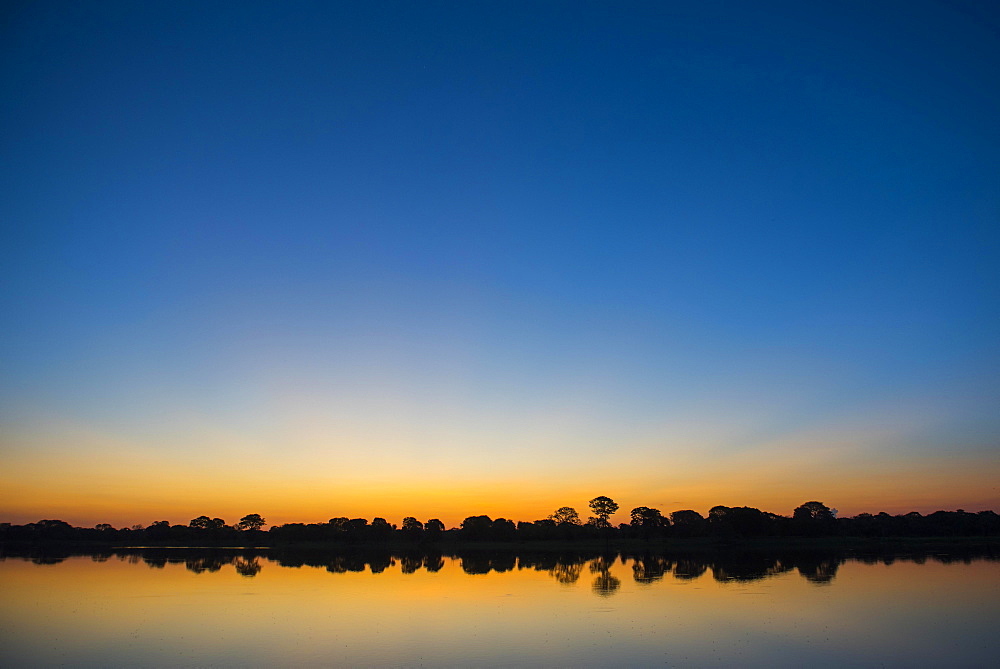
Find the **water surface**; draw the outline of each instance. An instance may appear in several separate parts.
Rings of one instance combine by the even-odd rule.
[[[1000,656],[1000,563],[991,558],[947,555],[853,558],[812,553],[782,555],[718,553],[711,556],[475,552],[452,555],[389,552],[340,554],[223,550],[149,549],[87,555],[10,557],[0,561],[0,657],[4,666],[633,666],[988,667]]]

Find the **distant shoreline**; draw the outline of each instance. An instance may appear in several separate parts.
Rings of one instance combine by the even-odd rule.
[[[226,543],[146,543],[139,545],[126,543],[79,540],[0,541],[0,557],[5,549],[45,548],[72,550],[119,550],[132,551],[170,549],[279,552],[283,550],[341,552],[374,550],[405,551],[431,551],[445,553],[453,551],[508,551],[609,550],[669,552],[673,551],[694,552],[794,550],[839,550],[848,552],[885,549],[910,550],[963,547],[1000,548],[1000,536],[936,536],[902,537],[896,536],[882,538],[860,537],[772,537],[722,538],[712,537],[683,539],[657,538],[648,540],[629,538],[604,540],[543,540],[483,541],[452,539],[413,542],[404,540],[341,542],[336,541],[316,542],[261,543],[241,545]]]

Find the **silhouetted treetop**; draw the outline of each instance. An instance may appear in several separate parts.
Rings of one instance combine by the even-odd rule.
[[[255,513],[246,515],[235,525],[236,529],[244,531],[259,531],[266,523],[265,519],[258,514]]]
[[[549,519],[558,524],[564,524],[579,525],[581,522],[579,515],[575,509],[567,506],[564,506],[557,509],[554,513],[549,516]]]
[[[634,527],[660,527],[670,523],[662,514],[660,510],[643,506],[634,508],[630,513],[631,520],[630,524]]]
[[[218,530],[224,528],[226,524],[224,520],[220,518],[209,518],[208,516],[202,515],[190,521],[189,526],[194,529],[211,530]]]

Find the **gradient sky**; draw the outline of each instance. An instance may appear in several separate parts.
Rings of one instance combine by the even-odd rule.
[[[480,512],[527,521],[604,494],[630,507],[707,510],[715,504],[749,505],[784,514],[816,498],[847,513],[1000,509],[1000,12],[993,2],[240,2],[15,2],[4,4],[0,37],[0,225],[0,522],[60,518],[78,525],[184,522],[202,513],[231,521],[256,511],[272,522],[323,521],[334,516],[439,517],[449,525]]]

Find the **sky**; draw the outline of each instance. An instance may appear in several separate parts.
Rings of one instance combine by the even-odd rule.
[[[0,521],[20,523],[55,517],[76,525],[181,523],[203,514],[233,522],[253,511],[273,522],[323,522],[332,517],[439,518],[451,527],[470,514],[533,520],[604,494],[620,502],[619,522],[637,505],[673,510],[747,505],[782,514],[816,498],[844,514],[1000,508],[1000,9],[992,2],[251,2],[109,2],[9,2],[0,15]]]

